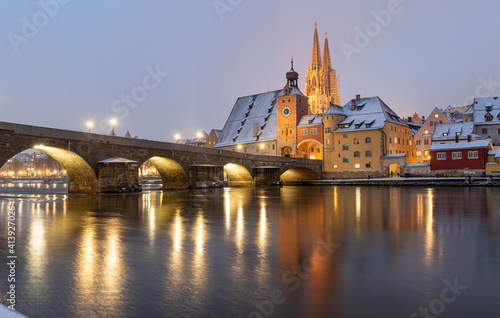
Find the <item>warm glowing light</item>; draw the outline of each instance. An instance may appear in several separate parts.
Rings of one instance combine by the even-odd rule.
[[[200,132],[198,132],[197,135],[198,138],[202,138],[202,133]]]
[[[87,121],[87,126],[89,129],[93,127],[93,122],[89,121],[88,123]]]
[[[176,134],[175,137],[175,138],[178,142],[181,138],[180,134]]]
[[[313,156],[310,156],[310,159],[315,159],[315,156],[311,155]]]
[[[262,144],[261,143],[260,148],[264,148],[264,146],[266,145]]]
[[[116,125],[116,121],[117,120],[113,119],[110,121],[113,126]]]
[[[242,145],[238,145],[237,147],[240,151],[241,150],[243,146]]]

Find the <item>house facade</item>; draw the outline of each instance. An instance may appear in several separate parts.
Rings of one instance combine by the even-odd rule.
[[[455,170],[459,171],[470,170],[485,170],[485,167],[488,160],[488,152],[493,149],[491,140],[483,140],[479,141],[475,141],[456,143],[433,144],[429,149],[431,158],[431,171],[448,170]]]
[[[417,132],[414,137],[416,146],[416,162],[421,163],[430,162],[430,155],[429,148],[432,144],[432,140],[436,127],[440,124],[446,123],[450,123],[450,121],[446,115],[442,111],[436,107],[427,118]]]

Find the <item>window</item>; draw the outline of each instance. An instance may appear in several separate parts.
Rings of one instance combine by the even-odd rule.
[[[392,138],[389,138],[389,143],[392,144]]]
[[[337,165],[333,165],[333,168],[336,169],[337,169],[338,166]]]
[[[424,151],[424,156],[428,157],[429,155],[429,151]]]
[[[360,164],[355,164],[355,168],[360,168]]]
[[[310,134],[313,135],[317,134],[317,128],[312,128],[311,127]]]
[[[359,144],[359,138],[354,138],[353,143],[354,144]]]
[[[457,132],[456,135],[459,136],[461,135],[461,132]]]
[[[416,140],[416,145],[421,145],[421,140]]]
[[[488,133],[487,129],[485,128],[486,129],[482,129],[482,134],[484,135]]]
[[[349,150],[349,145],[348,144],[344,144],[342,147],[343,150]]]
[[[282,100],[282,103],[285,103],[285,100]]]
[[[436,121],[434,123],[436,127],[438,124],[438,122]],[[442,123],[442,122],[441,121],[441,123]]]
[[[433,122],[431,120],[430,125],[431,126],[433,126]]]
[[[429,140],[427,139],[425,139],[424,142],[425,145],[429,145]]]
[[[446,160],[446,152],[438,152],[437,155],[437,160]]]
[[[412,146],[412,140],[409,140],[409,145]]]
[[[468,151],[468,158],[471,159],[478,159],[478,151]]]
[[[349,135],[345,134],[344,133],[343,138],[348,138],[348,136]]]
[[[354,157],[357,158],[361,157],[360,156],[360,152],[359,151],[355,151],[354,153]]]
[[[327,139],[326,141],[326,145],[330,145],[330,139]]]
[[[288,99],[289,104],[291,101],[291,99]]]
[[[443,136],[448,136],[448,133],[443,133]]]
[[[500,129],[498,129],[498,134],[500,134]]]
[[[396,145],[397,141],[397,137],[394,137],[394,142]]]
[[[452,159],[455,160],[462,159],[462,152],[452,152]]]
[[[422,152],[421,151],[417,151],[416,155],[419,157],[422,156]]]
[[[365,152],[365,157],[372,157],[372,152],[368,150],[368,151]]]
[[[326,129],[325,127],[325,133],[330,133],[331,131],[331,127],[327,127]]]
[[[301,135],[308,135],[308,130],[306,129],[301,129]]]
[[[371,163],[368,163],[364,166],[367,168],[371,168]]]
[[[401,144],[401,139],[399,137],[397,141],[398,141],[398,144]]]
[[[365,139],[365,143],[369,144],[370,142],[371,144],[371,137],[366,137]],[[499,135],[500,133],[500,128],[499,130]]]
[[[488,112],[485,116],[485,120],[488,121],[492,121],[493,120],[493,116],[489,113]]]
[[[343,163],[349,163],[349,157],[343,157]]]

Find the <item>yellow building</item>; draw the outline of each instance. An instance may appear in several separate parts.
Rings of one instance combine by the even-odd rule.
[[[375,175],[386,175],[390,172],[388,166],[395,165],[394,170],[397,174],[398,169],[406,163],[414,163],[416,149],[409,126],[378,97],[363,98],[357,97],[343,107],[333,105],[324,113],[323,120],[325,131],[324,152],[325,172],[337,173],[344,172],[371,172]]]
[[[434,108],[434,109],[428,117],[424,122],[419,130],[414,137],[417,150],[416,155],[416,161],[419,163],[430,162],[430,157],[429,148],[432,144],[432,140],[435,128],[438,124],[449,123],[451,122],[445,114],[438,108]]]

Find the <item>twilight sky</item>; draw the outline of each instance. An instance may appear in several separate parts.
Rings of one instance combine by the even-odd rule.
[[[184,138],[194,137],[198,131],[222,127],[238,97],[283,88],[292,55],[300,75],[299,86],[304,91],[305,72],[311,56],[314,24],[317,20],[322,50],[324,33],[328,32],[333,65],[340,78],[340,94],[343,105],[357,94],[365,96],[380,96],[399,116],[428,115],[434,107],[444,108],[449,105],[464,105],[476,97],[500,95],[500,18],[500,3],[496,0],[459,1],[453,0],[363,0],[343,1],[321,0],[199,0],[165,1],[156,0],[98,1],[57,0],[19,1],[0,0],[0,121],[12,122],[83,131],[89,119],[95,122],[94,132],[109,133],[108,120],[114,117],[118,119],[116,133],[123,136],[127,130],[141,138],[171,141],[177,132]]]

